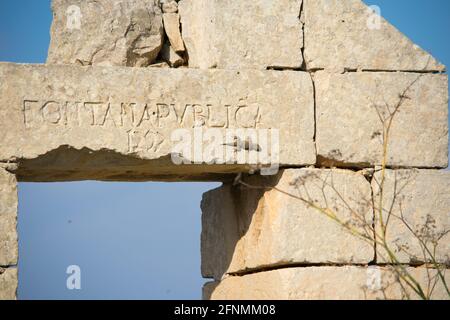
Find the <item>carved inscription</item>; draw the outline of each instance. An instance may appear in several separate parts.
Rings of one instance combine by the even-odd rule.
[[[151,103],[127,102],[71,101],[24,99],[23,104],[24,123],[28,127],[33,127],[45,124],[53,125],[78,127],[101,126],[112,128],[151,128],[155,129],[167,127],[193,128],[198,127],[225,128],[257,128],[261,118],[259,105],[249,105],[245,104],[235,105],[228,104],[220,105],[193,103],[186,104],[182,103],[155,102]]]
[[[228,104],[197,103],[155,102],[123,102],[101,101],[69,101],[26,99],[23,102],[23,115],[26,128],[34,128],[42,126],[60,126],[70,128],[87,128],[100,127],[120,130],[127,134],[129,153],[141,152],[150,153],[157,153],[168,138],[161,131],[165,129],[173,130],[179,128],[197,128],[201,127],[229,129],[236,128],[257,129],[261,122],[261,111],[259,106],[255,104],[240,103],[236,105]]]

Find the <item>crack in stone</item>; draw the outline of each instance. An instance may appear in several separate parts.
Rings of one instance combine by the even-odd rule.
[[[317,140],[316,142],[317,134],[317,105],[316,90],[316,86],[314,78],[314,76],[312,73],[308,73],[310,74],[313,90],[314,111],[314,129],[313,140],[315,151],[316,157],[316,161],[318,161],[318,157]]]
[[[387,263],[379,263],[375,264],[372,262],[367,263],[303,263],[281,264],[269,266],[265,266],[254,268],[244,270],[225,274],[223,279],[229,277],[242,277],[248,275],[267,272],[279,270],[299,268],[303,269],[310,268],[333,267],[337,268],[352,267],[381,267],[379,268],[387,267],[400,266],[412,268],[421,268],[426,266],[430,269],[435,269],[435,267],[428,265],[424,263],[408,263],[400,263],[396,265],[391,264]],[[446,265],[446,270],[450,270],[450,266]],[[214,279],[212,278],[204,278],[207,279]]]
[[[1,275],[7,271],[9,269],[17,269],[18,267],[18,265],[14,265],[2,266],[0,264],[0,275]]]

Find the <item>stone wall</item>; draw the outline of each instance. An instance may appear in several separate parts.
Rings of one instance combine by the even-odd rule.
[[[205,299],[357,299],[450,298],[443,284],[449,267],[450,174],[442,169],[448,166],[448,80],[445,67],[358,0],[223,1],[219,0],[106,1],[53,0],[54,19],[47,65],[0,64],[0,164],[0,298],[14,299],[17,284],[16,177],[20,181],[67,181],[89,179],[112,181],[224,181],[223,186],[204,195],[202,203],[202,275],[213,280],[204,286]],[[216,146],[231,158],[206,160],[197,157],[196,148],[205,146],[205,139],[183,155],[181,164],[174,162],[174,131],[183,133],[177,137],[208,133],[212,128],[221,142]],[[229,136],[231,129],[260,131],[276,130],[277,151]],[[280,171],[271,176],[261,175],[272,163],[274,153]]]
[[[16,228],[17,220],[17,209],[18,205],[17,190],[17,182],[15,176],[6,171],[4,165],[0,164],[0,299],[15,299],[18,280],[17,275],[18,249],[18,240]]]
[[[204,287],[204,298],[225,299],[233,298],[244,299],[386,299],[421,298],[402,278],[403,273],[412,276],[433,299],[448,299],[448,295],[435,267],[439,265],[447,283],[450,278],[445,272],[450,264],[449,218],[450,192],[450,172],[433,170],[386,170],[383,189],[381,187],[381,171],[354,171],[338,169],[289,169],[270,179],[253,176],[243,179],[240,185],[227,184],[204,195],[202,203],[202,276],[215,279]],[[382,235],[379,216],[380,190],[383,190],[383,221],[387,226],[387,236]],[[425,246],[433,250],[433,254],[424,252]],[[388,253],[388,248],[395,257],[394,261]],[[387,242],[386,247],[381,245],[384,238]],[[399,266],[391,266],[395,261]]]
[[[436,170],[448,166],[448,82],[444,67],[381,18],[379,29],[371,30],[368,25],[370,10],[359,1],[327,1],[303,0],[300,20],[303,24],[302,70],[310,72],[314,84],[316,161],[314,167],[285,169],[274,177],[244,175],[202,196],[202,275],[214,280],[204,286],[204,299],[393,299],[418,298],[449,299],[448,291],[443,284],[450,279],[445,273],[450,264],[449,213],[450,207],[449,172]],[[226,68],[242,68],[248,61],[234,58],[239,64],[228,63],[226,54],[233,50],[228,47],[226,51],[202,50],[204,64],[194,63],[196,67],[207,68],[216,65]],[[196,27],[186,35],[202,35],[198,28],[214,28],[220,34],[220,22],[205,26],[188,14],[186,19]],[[213,37],[197,42],[206,47],[231,43],[226,39]],[[273,57],[268,53],[264,64],[255,58],[253,67],[274,67]],[[228,19],[236,28],[225,31],[226,35],[240,28],[257,28]],[[281,72],[298,67],[292,62],[278,65]],[[214,18],[215,1],[210,1],[207,13]],[[245,44],[235,44],[236,53]],[[250,6],[264,6],[254,0]],[[284,12],[287,17],[291,12],[287,5]],[[413,278],[419,286],[409,286]]]
[[[206,284],[204,288],[204,299],[227,299],[248,300],[347,300],[420,299],[417,294],[398,279],[398,275],[389,268],[383,267],[342,266],[338,267],[334,266],[317,266],[305,267],[277,269],[270,271],[266,271],[235,277],[229,277],[220,282],[211,282]],[[436,271],[418,267],[419,268],[408,267],[407,271],[426,288],[430,277],[436,277]],[[438,300],[448,300],[448,294],[443,286],[439,281],[430,294],[430,298]],[[446,278],[447,284],[450,278],[447,274]]]

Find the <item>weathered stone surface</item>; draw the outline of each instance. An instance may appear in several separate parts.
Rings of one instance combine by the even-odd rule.
[[[95,1],[73,0],[53,0],[52,8],[54,18],[51,31],[51,40],[47,62],[53,64],[109,65],[122,66],[147,66],[155,60],[163,44],[164,33],[161,10],[157,0],[99,0]]]
[[[16,294],[18,283],[18,281],[17,268],[8,268],[6,269],[0,268],[0,300],[15,300],[16,298]]]
[[[170,68],[169,64],[167,62],[163,61],[162,62],[158,62],[148,67],[152,68]],[[165,48],[161,49],[164,50],[164,49]]]
[[[305,34],[305,62],[308,69],[326,69],[342,71],[346,69],[359,70],[385,70],[408,71],[418,71],[425,70],[442,71],[446,68],[438,62],[433,57],[413,43],[394,27],[367,7],[361,0],[304,0]]]
[[[450,172],[433,170],[387,170],[385,174],[384,185],[381,172],[377,173],[373,178],[372,187],[374,191],[374,202],[376,210],[377,231],[381,240],[382,226],[380,218],[380,198],[383,193],[383,224],[386,228],[386,236],[387,244],[400,263],[411,264],[425,262],[432,262],[432,256],[440,263],[450,264]],[[379,246],[377,258],[380,263],[391,262],[385,250]],[[423,254],[424,243],[434,253],[431,257],[429,253]]]
[[[162,59],[167,62],[170,66],[175,68],[180,66],[184,64],[184,60],[181,56],[176,53],[169,43],[165,43],[162,49],[161,54]]]
[[[216,300],[229,300],[233,299],[242,300],[364,300],[387,299],[399,300],[404,299],[419,299],[420,297],[413,292],[411,288],[407,287],[404,282],[399,280],[392,268],[343,266],[345,267],[313,267],[281,269],[247,275],[240,277],[229,277],[218,283],[208,283],[204,288],[204,298]],[[448,300],[449,297],[441,281],[437,283],[432,291],[433,280],[428,284],[428,274],[426,268],[407,268],[408,272],[415,278],[425,291],[430,289],[432,293],[431,298],[437,300]],[[429,270],[432,280],[436,275],[436,270]],[[448,271],[445,277],[448,284],[450,278]]]
[[[180,150],[173,150],[179,139],[173,139],[174,132],[183,133],[184,141],[198,133],[214,127],[222,136],[232,129],[255,129],[260,133],[267,129],[279,129],[279,161],[281,165],[306,165],[315,163],[314,137],[314,107],[312,82],[309,74],[300,72],[200,70],[179,69],[57,66],[19,65],[4,63],[0,65],[0,130],[0,161],[15,161],[19,163],[18,175],[21,180],[46,181],[78,179],[125,180],[174,180],[187,179],[216,180],[214,173],[222,174],[249,170],[251,165],[258,165],[262,157],[254,161],[247,158],[241,163],[207,165],[195,164],[174,165],[170,156]],[[236,146],[219,144],[219,148],[227,153],[238,153]],[[256,153],[276,152],[277,146],[266,145]],[[198,160],[194,152],[190,155],[184,154],[186,160]],[[204,143],[204,156],[208,151]],[[238,150],[245,155],[250,152]]]
[[[279,67],[298,68],[302,66],[303,60],[301,51],[303,47],[303,27],[299,18],[302,0],[290,0],[268,1],[263,0],[243,1],[197,0],[181,0],[179,4],[179,11],[181,18],[183,38],[189,55],[189,67],[196,68],[214,68],[233,69],[250,68],[265,69],[269,67]]]
[[[185,50],[184,44],[183,40],[181,36],[180,23],[180,17],[178,13],[163,13],[164,28],[169,40],[172,47],[176,52],[184,52]]]
[[[313,203],[321,208],[332,210],[341,221],[362,233],[366,233],[373,238],[372,224],[373,218],[371,191],[370,184],[362,174],[344,170],[298,169],[300,170],[286,170],[277,177],[268,178],[252,177],[244,181],[252,186],[265,187],[277,187],[269,191],[251,189],[245,186],[237,187],[227,185],[204,194],[202,205],[202,276],[221,279],[224,274],[270,266],[306,263],[368,263],[374,259],[374,244],[359,238],[317,209],[308,205]],[[283,194],[280,190],[290,195]]]
[[[4,169],[14,169],[15,166],[7,164],[0,163],[0,191],[1,189],[0,198],[0,204],[1,202],[0,213],[3,215],[16,214],[17,208],[17,185],[16,187],[17,182],[14,175]]]
[[[211,300],[211,297],[214,292],[214,291],[219,284],[219,282],[217,281],[211,281],[213,282],[209,282],[205,283],[202,289],[202,299],[205,300]]]
[[[1,215],[0,218],[0,266],[16,265],[18,257],[17,223],[17,219],[16,215]]]
[[[388,127],[390,115],[400,103],[398,111],[393,118],[391,131],[388,139],[387,166],[434,168],[446,167],[448,163],[448,80],[447,75],[404,73],[361,73],[331,74],[319,71],[314,77],[316,90],[317,124],[316,142],[319,159],[324,165],[345,165],[362,166],[381,165],[383,156],[383,129]]]
[[[9,173],[0,166],[0,266],[8,266],[17,264],[18,256],[18,249],[17,230],[16,226],[17,222],[17,208],[18,204],[17,193],[17,184],[15,176]]]
[[[173,0],[160,0],[163,12],[166,13],[177,13],[178,11],[178,2]]]

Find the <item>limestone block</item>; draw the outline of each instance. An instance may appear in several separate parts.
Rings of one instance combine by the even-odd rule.
[[[17,191],[17,182],[15,176],[9,173],[0,166],[0,266],[8,266],[17,264],[18,256],[18,241],[16,223],[17,225],[17,208],[18,204]]]
[[[18,281],[17,268],[10,268],[4,269],[0,267],[0,300],[15,300],[16,298],[16,293],[18,285]]]
[[[219,174],[247,171],[260,164],[269,163],[279,154],[279,164],[300,166],[315,164],[314,131],[314,105],[312,81],[308,73],[249,70],[244,71],[110,67],[55,65],[18,65],[3,62],[0,66],[0,133],[0,161],[17,161],[19,165],[18,174],[21,180],[43,181],[91,179],[110,180],[217,180]],[[248,150],[231,144],[229,133],[239,129],[256,132],[269,140],[261,141],[259,150]],[[224,157],[209,158],[208,146],[215,146],[224,153]],[[201,136],[208,129],[216,129],[220,139],[215,139]],[[175,164],[171,156],[181,154],[188,163]],[[188,143],[188,152],[183,153],[174,148]],[[245,159],[232,159],[235,154],[243,154]],[[277,131],[280,138],[275,140]],[[250,157],[251,152],[258,157]],[[271,157],[263,156],[270,153]]]
[[[382,222],[386,229],[386,238],[388,246],[400,263],[413,264],[425,262],[432,262],[431,258],[433,255],[437,262],[444,263],[450,266],[450,172],[433,170],[387,170],[383,184],[382,173],[378,172],[373,178],[372,185],[374,192],[374,203],[376,210],[377,232],[382,240]],[[379,245],[377,258],[380,263],[391,262],[385,250]],[[424,253],[424,243],[434,254]],[[380,219],[380,208],[383,207],[383,223]],[[380,206],[380,201],[381,193],[383,202]]]
[[[154,62],[162,46],[164,34],[161,9],[157,0],[99,0],[95,1],[75,0],[53,0],[52,7],[54,19],[51,30],[51,40],[47,63],[54,64],[107,65],[122,66],[147,66]]]
[[[301,68],[303,61],[302,53],[303,43],[303,27],[299,17],[302,4],[302,0],[289,0],[267,1],[263,0],[243,1],[199,0],[183,0],[178,3],[182,26],[182,33],[189,56],[189,67],[206,69],[211,68],[236,69],[250,68],[263,69],[271,67]]]
[[[442,71],[446,68],[437,61],[433,57],[413,43],[409,39],[371,9],[360,0],[304,0],[305,34],[305,62],[308,69],[325,69],[342,71],[346,69],[355,70],[364,70],[429,71]]]
[[[317,121],[316,145],[319,159],[322,164],[333,165],[363,167],[381,165],[383,156],[383,131],[388,128],[390,118],[393,119],[388,139],[387,166],[434,168],[446,168],[448,161],[448,75],[405,73],[361,73],[331,74],[324,72],[317,72],[314,78],[316,91]]]
[[[235,276],[229,277],[218,283],[209,283],[204,288],[204,298],[215,300],[347,300],[364,300],[387,299],[397,300],[408,299],[420,299],[420,297],[398,277],[398,273],[391,267],[366,267],[345,266],[341,267],[313,267],[280,269],[272,271],[251,274],[239,277]],[[448,300],[449,297],[441,281],[437,281],[433,290],[434,281],[437,274],[435,270],[428,270],[424,268],[407,268],[406,270],[416,279],[425,292],[431,291],[430,297],[435,300]],[[447,284],[450,279],[450,275],[447,271],[445,277]]]
[[[178,13],[163,13],[164,28],[169,40],[172,47],[176,52],[184,52],[185,50],[183,40],[181,36],[180,23],[180,18]]]
[[[373,229],[373,215],[370,184],[362,174],[344,170],[297,169],[299,170],[286,170],[277,177],[268,178],[252,177],[244,180],[249,186],[234,187],[227,185],[204,194],[201,206],[202,210],[202,276],[220,280],[225,273],[235,273],[270,266],[303,264],[330,263],[348,264],[353,263],[368,263],[374,259]],[[351,230],[342,226],[347,225],[352,229],[369,236],[372,241],[365,241],[352,234]],[[341,222],[340,224],[319,210],[319,208],[332,210]],[[267,191],[253,188],[255,187],[268,187]]]
[[[170,66],[175,68],[180,66],[184,64],[184,59],[179,55],[178,55],[169,43],[165,43],[162,49],[161,54],[162,59],[167,62]]]
[[[5,266],[16,265],[18,260],[18,249],[17,226],[17,219],[16,215],[1,215],[0,218],[0,266]]]
[[[1,216],[10,215],[16,215],[17,209],[17,182],[15,176],[5,170],[5,167],[10,168],[15,168],[4,165],[0,163],[0,214]]]

